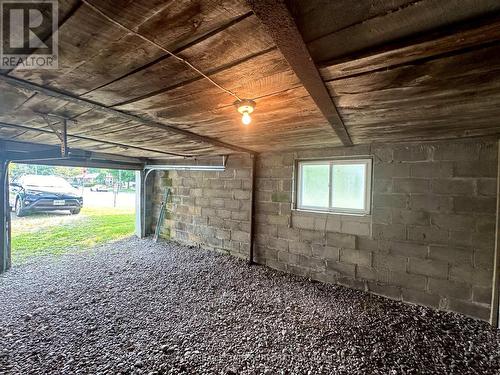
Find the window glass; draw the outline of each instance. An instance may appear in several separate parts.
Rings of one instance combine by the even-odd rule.
[[[332,166],[333,170],[332,197],[332,207],[337,208],[345,208],[350,209],[363,210],[365,206],[365,164],[353,164],[335,165]]]
[[[301,199],[301,205],[307,207],[329,208],[329,191],[330,169],[329,164],[306,164],[302,166],[302,173],[301,190],[302,194]]]
[[[339,213],[370,214],[371,190],[371,159],[355,159],[343,160],[305,161],[298,162],[297,193],[297,208],[307,210],[315,210]]]

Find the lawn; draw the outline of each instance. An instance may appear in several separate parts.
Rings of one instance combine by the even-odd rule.
[[[69,215],[53,213],[47,214],[37,214],[21,218],[15,218],[12,223],[12,263],[17,264],[25,262],[34,256],[49,255],[58,255],[70,252],[77,252],[104,243],[133,235],[135,218],[133,210],[106,208],[84,208],[79,215]]]

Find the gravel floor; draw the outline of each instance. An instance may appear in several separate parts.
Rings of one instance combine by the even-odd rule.
[[[12,270],[0,279],[0,374],[312,374],[495,374],[500,370],[500,335],[483,323],[452,314],[435,312],[429,309],[402,304],[341,287],[323,285],[256,266],[250,267],[235,258],[173,244],[156,244],[149,240],[127,239],[83,254],[41,259]]]

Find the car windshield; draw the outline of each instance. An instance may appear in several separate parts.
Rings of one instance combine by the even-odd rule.
[[[67,181],[60,177],[56,176],[26,176],[22,178],[23,184],[29,187],[34,187],[55,188],[71,188],[71,185]]]

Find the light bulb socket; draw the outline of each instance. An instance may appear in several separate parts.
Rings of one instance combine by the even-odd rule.
[[[242,114],[247,113],[249,114],[253,112],[255,108],[256,104],[254,100],[248,99],[242,99],[234,102],[235,107],[237,108],[238,112]]]

